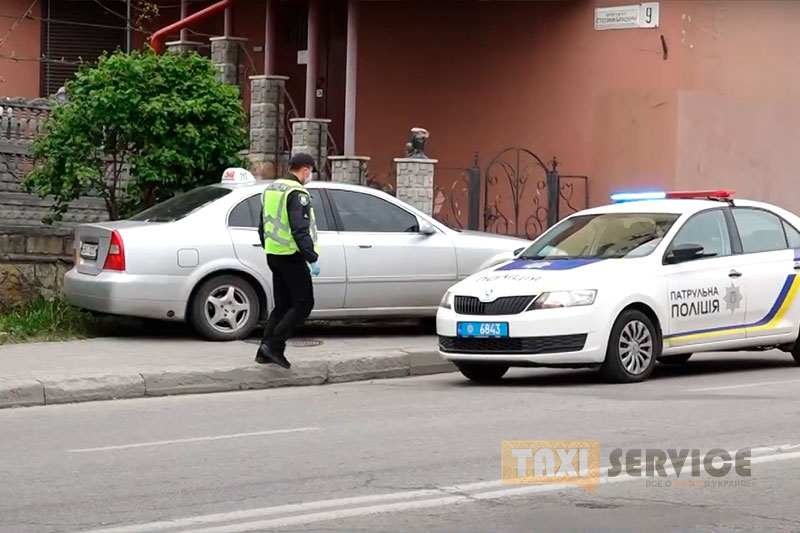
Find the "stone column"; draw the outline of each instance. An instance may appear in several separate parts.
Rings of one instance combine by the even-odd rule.
[[[438,160],[425,158],[395,158],[397,182],[396,195],[398,199],[407,203],[426,214],[432,217],[433,202],[434,168]]]
[[[327,179],[326,172],[328,140],[328,130],[331,120],[327,119],[303,118],[295,118],[290,121],[292,125],[292,155],[303,152],[311,155],[317,163],[317,167],[321,175],[319,179]]]
[[[367,175],[367,167],[370,157],[350,156],[330,156],[332,177],[330,178],[335,182],[356,185],[366,185]]]
[[[199,50],[202,45],[202,43],[185,40],[178,40],[165,43],[166,49],[167,52],[178,53],[184,53],[195,52]]]
[[[255,175],[263,178],[270,179],[282,172],[285,158],[285,82],[290,78],[281,76],[271,76],[260,75],[250,77],[251,83],[250,126],[250,151],[251,169]]]
[[[239,59],[240,45],[247,41],[246,39],[233,37],[213,37],[209,39],[211,43],[211,58],[214,66],[218,73],[216,78],[225,83],[239,87],[240,85],[239,75],[240,69],[239,70],[240,63]]]

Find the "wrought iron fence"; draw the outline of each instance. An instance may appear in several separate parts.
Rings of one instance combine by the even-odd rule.
[[[478,229],[492,233],[512,235],[529,239],[535,239],[550,227],[566,216],[588,207],[588,177],[576,175],[559,175],[556,157],[547,164],[533,152],[524,148],[511,147],[501,151],[495,155],[482,170],[477,152],[472,167],[437,166],[434,187],[434,217],[446,224],[457,229]]]
[[[538,156],[528,149],[515,147],[503,150],[492,159],[486,168],[484,184],[484,230],[493,233],[500,233],[533,239],[542,233],[548,226],[549,197],[548,182],[548,168]]]
[[[475,153],[473,165],[469,167],[457,167],[437,166],[435,173],[433,197],[433,216],[439,221],[452,228],[477,230],[480,226],[480,171],[478,154]]]
[[[589,201],[588,176],[578,175],[558,175],[559,191],[559,197],[558,210],[559,220],[566,215],[573,214],[588,207]]]

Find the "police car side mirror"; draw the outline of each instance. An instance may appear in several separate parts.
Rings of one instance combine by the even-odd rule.
[[[680,244],[682,245],[675,246],[667,256],[667,261],[671,263],[677,263],[691,261],[704,256],[704,246],[693,244]]]

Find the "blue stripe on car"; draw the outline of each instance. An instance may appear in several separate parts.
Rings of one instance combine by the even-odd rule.
[[[511,263],[496,269],[496,271],[538,270],[559,271],[566,270],[570,270],[600,261],[603,259],[596,259],[556,259],[551,261],[543,260],[516,260]]]

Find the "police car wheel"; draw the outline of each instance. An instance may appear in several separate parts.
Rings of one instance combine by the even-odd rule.
[[[682,354],[678,355],[664,356],[658,359],[658,363],[663,364],[668,364],[672,365],[685,363],[691,358],[692,354]]]
[[[224,341],[239,340],[247,337],[256,326],[259,318],[260,305],[258,296],[255,290],[249,282],[235,275],[222,275],[210,279],[203,283],[197,291],[191,303],[190,318],[193,326],[202,337],[212,341]]]
[[[458,370],[467,378],[473,381],[480,382],[489,382],[498,380],[504,376],[509,369],[508,365],[488,363],[457,363]]]
[[[427,334],[435,335],[437,331],[437,323],[435,317],[427,317],[420,320],[420,324],[424,332]]]
[[[645,381],[650,375],[661,352],[661,337],[650,319],[644,314],[637,310],[627,310],[620,315],[613,326],[610,337],[605,360],[601,369],[604,376],[609,381],[617,383],[628,383]]]
[[[794,345],[791,351],[791,353],[795,361],[799,364],[800,364],[800,340],[794,344]]]

